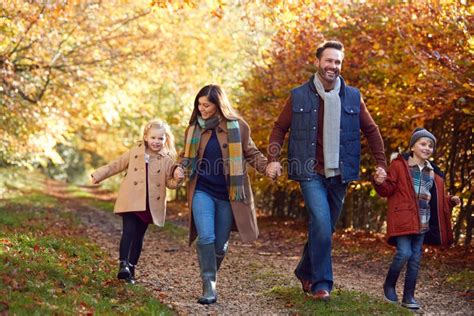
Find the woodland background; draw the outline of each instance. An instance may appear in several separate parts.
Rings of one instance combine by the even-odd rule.
[[[116,157],[141,137],[143,125],[155,116],[169,121],[177,140],[177,149],[182,149],[183,133],[191,113],[194,96],[203,85],[213,83],[221,84],[231,97],[232,102],[252,127],[252,138],[265,153],[271,128],[291,89],[307,80],[314,71],[315,48],[324,39],[337,39],[344,43],[346,51],[342,74],[349,84],[360,88],[370,112],[379,126],[385,143],[387,160],[392,152],[406,150],[412,130],[418,126],[425,126],[439,138],[434,158],[446,175],[447,190],[462,197],[462,205],[454,209],[453,218],[456,242],[468,246],[472,245],[473,217],[473,186],[474,72],[472,63],[474,51],[473,18],[474,7],[466,1],[418,1],[411,3],[396,1],[192,1],[3,1],[0,8],[0,167],[39,169],[51,177],[76,183],[88,183],[88,175],[92,169]],[[379,232],[384,230],[385,202],[376,195],[369,181],[374,165],[368,147],[364,146],[361,173],[364,180],[351,184],[340,223],[341,228]],[[298,185],[282,177],[275,182],[253,173],[253,186],[260,212],[282,218],[306,216]],[[175,197],[182,200],[184,193],[182,189]],[[120,179],[107,182],[112,188]]]

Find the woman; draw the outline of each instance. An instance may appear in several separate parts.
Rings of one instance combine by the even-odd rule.
[[[200,90],[195,99],[193,112],[187,129],[185,133],[185,150],[182,162],[189,180],[187,188],[188,203],[191,208],[189,241],[190,245],[197,237],[197,251],[203,287],[203,294],[197,301],[202,304],[211,304],[216,302],[217,298],[216,287],[217,273],[226,253],[231,229],[236,227],[243,242],[250,242],[256,240],[258,236],[258,230],[252,192],[246,169],[246,161],[261,173],[265,173],[267,159],[256,147],[250,136],[250,130],[248,125],[233,109],[224,91],[218,85],[207,85]]]

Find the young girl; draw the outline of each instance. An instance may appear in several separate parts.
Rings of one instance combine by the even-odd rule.
[[[450,218],[452,207],[461,203],[458,196],[449,196],[445,193],[443,175],[439,168],[432,162],[428,160],[432,155],[436,144],[436,139],[428,130],[418,127],[412,134],[409,145],[411,153],[397,156],[391,163],[387,175],[382,172],[377,173],[374,178],[376,191],[383,197],[388,197],[387,232],[389,244],[396,245],[397,250],[389,269],[383,286],[385,298],[391,302],[396,303],[398,299],[396,292],[396,283],[402,268],[407,263],[405,278],[402,306],[412,309],[420,309],[419,305],[414,298],[416,284],[422,253],[422,244],[425,243],[449,246],[453,241]]]
[[[194,107],[188,127],[185,133],[185,149],[182,163],[186,168],[190,179],[187,187],[188,202],[190,209],[190,234],[189,239],[190,245],[197,236],[197,251],[203,290],[202,295],[197,301],[202,304],[211,304],[216,302],[217,298],[216,286],[217,278],[217,273],[227,252],[230,233],[233,226],[237,229],[243,242],[249,242],[255,240],[258,234],[256,215],[250,183],[246,168],[246,162],[264,175],[267,164],[267,159],[256,147],[250,136],[250,129],[247,123],[237,115],[223,90],[218,85],[207,85],[200,90],[195,98]]]
[[[174,164],[176,153],[173,136],[168,125],[164,121],[154,120],[145,125],[143,136],[143,141],[141,141],[117,159],[98,169],[92,175],[92,182],[96,184],[107,178],[128,169],[121,184],[113,212],[122,215],[123,225],[122,235],[120,243],[119,257],[120,263],[117,278],[133,284],[135,283],[135,267],[138,262],[142,249],[144,235],[150,223],[160,226],[164,226],[166,211],[166,187],[175,189],[184,177],[183,170]]]

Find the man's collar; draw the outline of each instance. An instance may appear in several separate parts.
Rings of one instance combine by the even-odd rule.
[[[309,80],[309,84],[310,88],[313,92],[317,94],[317,90],[314,84],[314,78],[316,74],[313,74]],[[339,95],[340,95],[344,94],[345,90],[345,82],[342,76],[340,74],[339,76],[341,83]]]

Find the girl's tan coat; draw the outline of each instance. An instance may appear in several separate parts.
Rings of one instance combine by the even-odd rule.
[[[249,178],[247,172],[245,162],[243,169],[244,173],[244,190],[246,197],[244,201],[230,201],[233,213],[234,221],[242,241],[249,242],[257,240],[259,232],[257,224],[256,213],[254,205],[254,200]],[[257,148],[250,136],[250,129],[247,123],[239,119],[239,124],[242,146],[243,156],[246,162],[256,169],[256,170],[264,175],[267,164],[267,159]],[[221,149],[222,157],[224,162],[224,172],[227,180],[230,173],[229,167],[228,134],[226,120],[222,120],[216,129],[217,133],[217,138]],[[187,183],[187,193],[188,203],[190,210],[190,220],[189,245],[196,239],[197,235],[192,213],[192,203],[195,189],[197,182],[197,175]],[[212,132],[208,130],[202,132],[198,152],[199,159],[202,159],[206,146],[210,139]],[[189,126],[184,134],[187,135]]]
[[[117,159],[104,166],[97,169],[91,176],[98,182],[123,171],[127,169],[125,176],[121,184],[114,209],[114,213],[119,213],[146,210],[146,184],[145,143],[142,141],[136,145]],[[166,211],[166,187],[172,189],[176,188],[179,184],[173,177],[173,173],[175,164],[173,160],[166,150],[162,150],[157,155],[150,155],[148,171],[149,205],[154,224],[160,226],[164,226]]]

